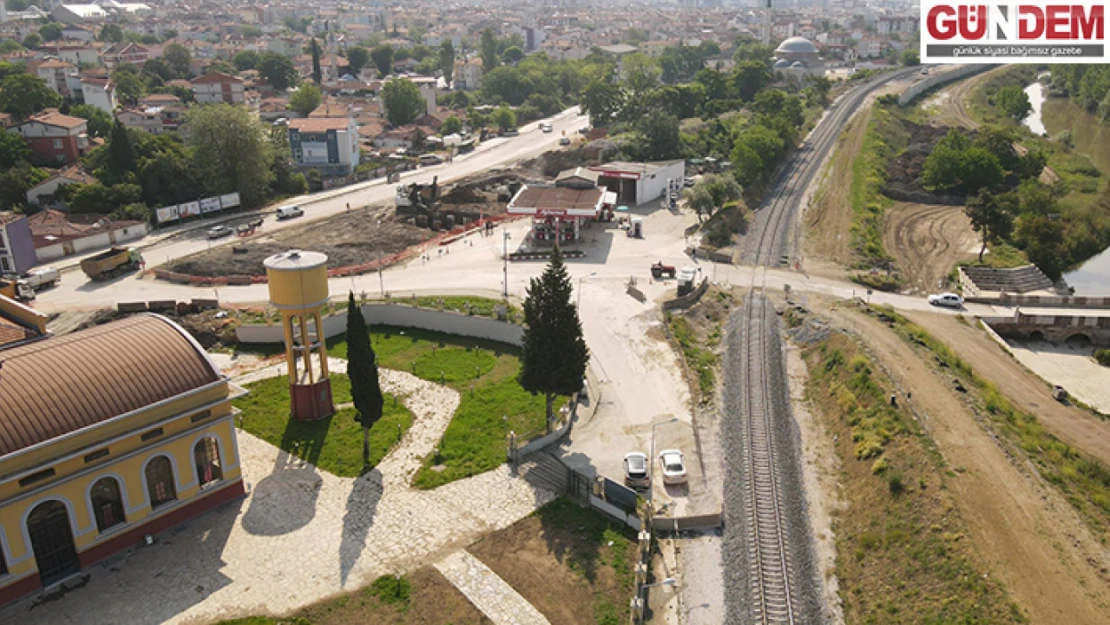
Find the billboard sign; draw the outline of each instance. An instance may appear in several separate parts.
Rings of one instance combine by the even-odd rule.
[[[1110,63],[1106,37],[1106,5],[1104,0],[1070,0],[1066,3],[986,1],[921,0],[921,63],[1008,63],[1041,64],[1066,63]]]
[[[181,218],[186,218],[200,215],[201,214],[199,202],[194,201],[185,203],[179,205],[179,211]]]
[[[218,197],[222,208],[226,208],[235,207],[240,205],[240,196],[238,192],[230,193]]]
[[[178,220],[179,216],[178,206],[176,205],[156,209],[155,213],[158,223],[166,223]]]
[[[221,210],[221,203],[219,197],[203,198],[199,201],[200,207],[202,213],[212,213]]]

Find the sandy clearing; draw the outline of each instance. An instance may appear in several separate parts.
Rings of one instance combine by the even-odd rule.
[[[947,282],[947,274],[957,262],[974,258],[974,251],[978,248],[979,239],[962,207],[897,202],[884,213],[883,243],[888,253],[894,256],[898,267],[905,277],[905,282],[909,293],[925,293],[943,290]]]

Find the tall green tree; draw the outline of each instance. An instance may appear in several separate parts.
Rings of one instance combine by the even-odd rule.
[[[525,58],[525,53],[519,46],[511,46],[502,53],[502,58],[505,63],[510,64],[514,64],[518,63]]]
[[[261,76],[272,86],[275,91],[284,92],[298,81],[298,73],[291,60],[283,55],[273,52],[267,52],[261,55],[257,68]]]
[[[560,395],[570,395],[581,389],[589,356],[576,305],[571,304],[572,284],[562,260],[562,253],[556,244],[550,262],[541,276],[531,280],[523,307],[525,326],[522,339],[522,366],[518,381],[526,391],[545,395],[546,420],[549,431],[554,421],[554,401]]]
[[[28,161],[31,156],[31,152],[30,148],[21,135],[15,132],[0,132],[0,169],[8,169],[13,167],[20,163]]]
[[[491,114],[491,122],[502,130],[509,130],[515,128],[517,124],[517,117],[514,111],[503,104]]]
[[[374,48],[370,54],[372,60],[378,70],[379,76],[382,79],[392,73],[395,51],[391,45],[386,44]]]
[[[977,195],[968,200],[965,211],[970,220],[974,230],[981,234],[982,244],[978,257],[980,264],[989,243],[1004,240],[1012,233],[1014,216],[1017,211],[1017,198],[1012,194],[993,194],[984,189]]]
[[[583,92],[581,100],[582,111],[588,115],[592,125],[599,127],[607,127],[614,122],[614,118],[622,110],[625,99],[624,93],[620,86],[598,79],[590,83]]]
[[[162,81],[172,80],[175,76],[174,70],[164,58],[158,57],[147,60],[142,67],[142,74],[149,76],[155,76]]]
[[[463,127],[462,121],[456,115],[451,115],[445,119],[440,128],[440,134],[444,136],[461,132]]]
[[[173,71],[175,76],[179,78],[187,78],[192,75],[191,68],[192,61],[191,54],[186,47],[178,43],[173,43],[165,47],[163,53],[163,57]]]
[[[232,58],[232,64],[240,71],[255,69],[258,65],[261,58],[257,51],[245,49],[237,52]]]
[[[1023,249],[1030,261],[1038,267],[1052,280],[1059,279],[1068,263],[1069,254],[1065,240],[1068,228],[1061,220],[1041,215],[1027,215],[1020,219],[1014,234],[1015,241],[1019,248]]]
[[[212,104],[191,109],[186,118],[188,145],[192,152],[194,169],[206,192],[214,195],[238,191],[245,206],[258,206],[264,201],[269,191],[273,176],[270,166],[272,159],[271,146],[266,137],[266,130],[261,123],[243,108],[226,104]]]
[[[316,85],[320,85],[322,81],[322,72],[320,62],[320,51],[318,43],[315,37],[312,37],[310,46],[312,61],[312,75],[313,81]]]
[[[639,155],[642,160],[653,161],[667,160],[681,157],[682,146],[679,122],[677,118],[658,109],[653,109],[641,118],[636,126],[639,148]]]
[[[401,126],[409,123],[419,117],[425,112],[426,104],[424,99],[416,85],[406,78],[395,78],[388,81],[382,89],[382,100],[386,107],[387,120],[395,126]]]
[[[625,85],[633,99],[640,98],[660,85],[662,71],[653,59],[641,53],[634,53],[624,57],[621,64],[625,78]]]
[[[1014,85],[1010,85],[1000,89],[996,94],[994,99],[995,103],[1006,116],[1016,121],[1020,121],[1027,117],[1032,108],[1028,95],[1020,86]]]
[[[110,181],[114,183],[124,181],[128,173],[135,171],[136,167],[136,158],[127,129],[117,119],[111,129],[107,147],[108,153],[107,168]]]
[[[300,85],[290,98],[289,102],[289,106],[303,116],[306,116],[318,107],[322,101],[322,94],[320,89],[316,85],[309,82],[305,82]]]
[[[453,77],[455,62],[455,51],[451,40],[448,38],[441,43],[438,53],[438,65],[441,72],[448,87],[450,87],[453,81]]]
[[[347,57],[349,70],[352,75],[357,76],[370,61],[370,56],[366,48],[359,46],[355,46],[347,49]]]
[[[747,102],[753,101],[758,93],[773,81],[773,77],[765,62],[752,60],[739,62],[731,72],[730,77],[733,83],[735,92],[739,98]]]
[[[88,104],[73,105],[68,113],[72,116],[82,118],[87,121],[87,128],[89,136],[98,137],[107,137],[112,127],[113,119],[111,115],[102,109]]]
[[[370,338],[368,328],[360,307],[357,303],[353,292],[349,292],[347,326],[348,362],[347,373],[350,380],[352,400],[356,411],[355,420],[363,427],[363,452],[364,466],[369,465],[370,459],[369,437],[370,429],[382,418],[384,407],[384,397],[380,386],[378,366]]]
[[[498,43],[496,35],[491,28],[487,28],[481,33],[479,53],[482,63],[484,72],[489,72],[496,68],[500,63],[500,56],[498,53]]]
[[[39,29],[38,33],[43,40],[49,42],[61,39],[62,35],[62,26],[55,22],[51,22],[44,25]]]
[[[98,36],[99,41],[110,43],[121,43],[124,39],[124,34],[122,29],[118,24],[108,23],[102,27]]]
[[[37,76],[23,72],[18,72],[7,76],[0,85],[0,111],[8,113],[19,119],[24,119],[37,112],[48,107],[58,107],[61,103],[61,97],[49,88],[43,80]]]

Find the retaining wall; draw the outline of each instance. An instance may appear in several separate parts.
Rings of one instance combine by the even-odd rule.
[[[486,339],[518,346],[522,344],[522,327],[510,323],[489,318],[466,315],[447,311],[440,311],[393,304],[363,304],[362,309],[363,317],[372,325],[385,325],[416,328],[476,338]],[[272,325],[254,324],[243,324],[236,329],[237,340],[242,343],[281,343],[284,339],[281,325],[276,323]],[[324,338],[330,338],[346,332],[347,314],[345,310],[323,319]]]
[[[698,302],[708,288],[708,279],[704,277],[702,283],[692,292],[674,299],[663,302],[662,307],[663,311],[668,311],[678,309],[686,309]]]
[[[962,78],[985,71],[996,66],[988,64],[974,64],[964,66],[958,69],[932,75],[911,85],[898,98],[899,106],[905,106],[922,94],[937,86]]]

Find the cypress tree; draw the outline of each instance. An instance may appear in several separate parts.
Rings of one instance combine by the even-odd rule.
[[[320,50],[316,39],[312,37],[311,44],[312,66],[312,73],[315,84],[320,85],[322,80],[322,72],[320,62]]]
[[[369,429],[383,416],[384,398],[381,390],[376,355],[372,347],[368,329],[360,308],[356,302],[353,292],[349,292],[347,327],[348,359],[347,371],[351,386],[351,392],[356,414],[355,419],[363,428],[364,437],[363,446],[364,465],[369,465]]]
[[[128,173],[136,170],[136,161],[133,148],[127,130],[117,119],[111,129],[108,146],[108,159],[107,166],[112,179],[116,182],[121,182]]]
[[[556,244],[550,262],[541,276],[531,280],[524,305],[525,328],[523,334],[522,367],[518,380],[523,388],[533,393],[541,393],[545,396],[548,431],[554,421],[553,403],[558,395],[569,395],[580,390],[589,356],[576,306],[571,303],[572,284],[562,260],[561,251]]]

